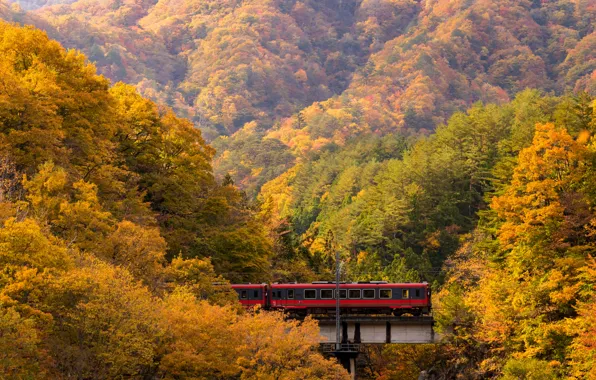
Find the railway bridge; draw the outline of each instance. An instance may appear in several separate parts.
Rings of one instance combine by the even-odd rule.
[[[434,320],[432,316],[409,317],[357,315],[340,316],[341,329],[340,334],[341,343],[336,345],[336,321],[335,316],[326,316],[314,317],[319,323],[321,334],[321,350],[325,353],[336,356],[344,366],[351,374],[355,380],[355,360],[359,353],[361,344],[428,344],[437,343],[442,339],[440,335],[434,332]]]
[[[433,331],[434,321],[431,316],[411,317],[379,316],[356,315],[352,316],[340,316],[341,328],[340,335],[342,344],[419,344],[438,343],[440,336]],[[321,343],[335,343],[336,337],[336,320],[334,316],[330,317],[320,317],[316,318],[319,322],[321,333]]]

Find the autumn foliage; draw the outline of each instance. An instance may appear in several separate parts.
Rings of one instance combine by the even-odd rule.
[[[492,197],[491,207],[475,232],[470,236],[468,245],[460,250],[451,263],[450,277],[440,297],[440,318],[450,340],[469,353],[462,367],[486,375],[504,373],[506,378],[557,378],[569,375],[575,378],[592,378],[594,365],[592,312],[594,299],[594,232],[593,196],[594,144],[594,116],[585,128],[576,133],[570,124],[537,124],[532,144],[521,151],[507,185]]]
[[[267,278],[272,244],[238,189],[231,184],[219,184],[210,169],[213,150],[191,124],[140,96],[132,87],[120,83],[110,88],[108,80],[98,75],[80,52],[65,50],[39,30],[0,23],[0,180],[0,378],[95,379],[132,378],[208,379],[223,378],[268,378],[341,379],[348,375],[342,367],[317,353],[319,334],[315,321],[287,321],[284,315],[243,311],[227,282]]]
[[[331,144],[344,145],[352,138],[372,133],[427,133],[458,111],[463,111],[477,101],[502,104],[512,100],[517,93],[529,87],[559,93],[593,91],[596,63],[594,52],[596,10],[592,1],[434,0],[223,0],[195,1],[173,0],[120,2],[92,0],[66,1],[23,1],[29,12],[5,5],[0,14],[4,19],[37,25],[69,48],[81,49],[97,66],[99,71],[115,82],[121,80],[135,86],[143,95],[173,108],[178,115],[190,118],[209,140],[249,129],[255,131],[219,141],[215,172],[221,179],[228,173],[254,196],[262,184],[278,176],[281,169],[288,169],[288,146],[295,157]],[[269,158],[248,156],[256,148],[262,151],[275,148]]]
[[[0,367],[9,378],[342,378],[346,374],[315,352],[317,330],[312,320],[299,324],[272,313],[243,314],[226,282],[305,281],[330,279],[335,249],[344,261],[342,280],[429,281],[435,291],[434,316],[446,338],[444,346],[388,347],[369,352],[367,376],[385,379],[417,378],[422,371],[434,378],[493,378],[516,379],[595,378],[595,265],[594,98],[596,87],[596,6],[590,0],[34,0],[9,4],[0,0],[0,19],[41,29],[68,49],[36,29],[0,23]]]

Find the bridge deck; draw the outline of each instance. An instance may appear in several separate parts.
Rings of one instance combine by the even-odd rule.
[[[373,344],[394,343],[421,344],[434,343],[438,342],[440,337],[435,333],[433,328],[434,322],[433,316],[411,317],[351,315],[340,317],[341,327],[341,334],[342,343],[347,344],[353,343],[358,344]],[[319,321],[322,343],[330,343],[335,342],[336,336],[336,321],[334,316],[319,316],[314,318]]]
[[[409,317],[399,316],[401,317],[393,316],[385,316],[381,315],[377,316],[359,315],[349,315],[345,316],[340,316],[340,322],[357,323],[389,323],[397,325],[406,325],[410,324],[421,325],[434,325],[434,318],[431,316]],[[320,324],[324,324],[335,323],[336,319],[335,316],[313,316],[314,319],[318,320]]]

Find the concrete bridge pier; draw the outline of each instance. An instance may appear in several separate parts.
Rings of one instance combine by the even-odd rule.
[[[324,343],[322,347],[323,352],[331,355],[336,357],[345,369],[348,370],[351,376],[352,380],[356,380],[356,367],[355,362],[360,352],[360,345],[356,344],[341,343],[338,348],[335,343]]]

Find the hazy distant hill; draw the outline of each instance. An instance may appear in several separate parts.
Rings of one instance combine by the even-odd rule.
[[[181,1],[177,0],[114,1],[104,0],[81,0],[73,2],[20,2],[23,9],[38,9],[33,13],[54,27],[53,36],[68,46],[80,48],[98,65],[99,70],[114,81],[123,80],[137,85],[144,93],[174,106],[214,135],[232,133],[254,119],[267,130],[280,118],[287,117],[316,101],[322,101],[347,89],[351,99],[369,106],[387,117],[381,124],[384,129],[404,127],[407,113],[410,128],[429,128],[449,114],[478,100],[502,101],[526,87],[560,91],[593,87],[595,6],[593,1],[497,1],[329,0],[322,1],[268,0]],[[312,131],[308,137],[319,138],[319,131]],[[323,129],[324,136],[332,134],[328,127]]]
[[[503,103],[527,87],[560,93],[571,91],[596,91],[596,3],[592,1],[515,1],[511,0],[443,1],[425,1],[415,24],[404,34],[387,42],[355,76],[343,97],[312,106],[304,111],[305,121],[299,126],[294,122],[287,122],[270,136],[279,138],[298,151],[310,150],[330,142],[341,143],[348,136],[373,130],[381,132],[431,130],[457,110],[465,109],[476,101]]]
[[[408,134],[431,130],[455,111],[464,109],[477,101],[503,103],[527,87],[560,93],[583,90],[596,91],[596,4],[591,0],[525,1],[502,0],[424,0],[185,0],[81,0],[71,3],[41,7],[26,17],[65,45],[83,50],[103,74],[112,80],[133,83],[144,95],[173,107],[179,115],[191,118],[209,140],[247,128],[238,135],[217,143],[220,155],[215,167],[224,168],[246,188],[272,178],[273,172],[262,169],[270,163],[276,167],[275,173],[290,165],[285,157],[288,148],[299,155],[332,143],[342,145],[351,137],[372,132],[383,134],[397,132]],[[281,141],[267,159],[258,159],[248,152],[261,149],[260,142],[264,137]],[[44,4],[32,3],[25,8],[33,8]],[[236,147],[226,155],[229,143]]]
[[[68,46],[81,49],[98,65],[99,71],[114,81],[123,80],[136,85],[144,94],[173,106],[184,115],[190,117],[213,137],[234,132],[250,121],[255,120],[270,128],[278,118],[288,116],[311,103],[340,93],[349,85],[352,73],[366,62],[368,55],[386,39],[398,34],[406,26],[390,23],[378,27],[375,45],[370,47],[370,36],[363,34],[364,22],[368,22],[369,13],[360,1],[311,1],[307,2],[273,1],[132,1],[126,2],[81,0],[73,3],[43,7],[33,12],[51,25],[50,34]],[[416,13],[416,7],[412,4],[401,18],[406,25]]]
[[[18,5],[21,8],[25,10],[34,10],[46,6],[54,5],[59,4],[70,4],[76,1],[74,0],[15,0],[13,1],[9,1],[9,3],[13,3]]]

